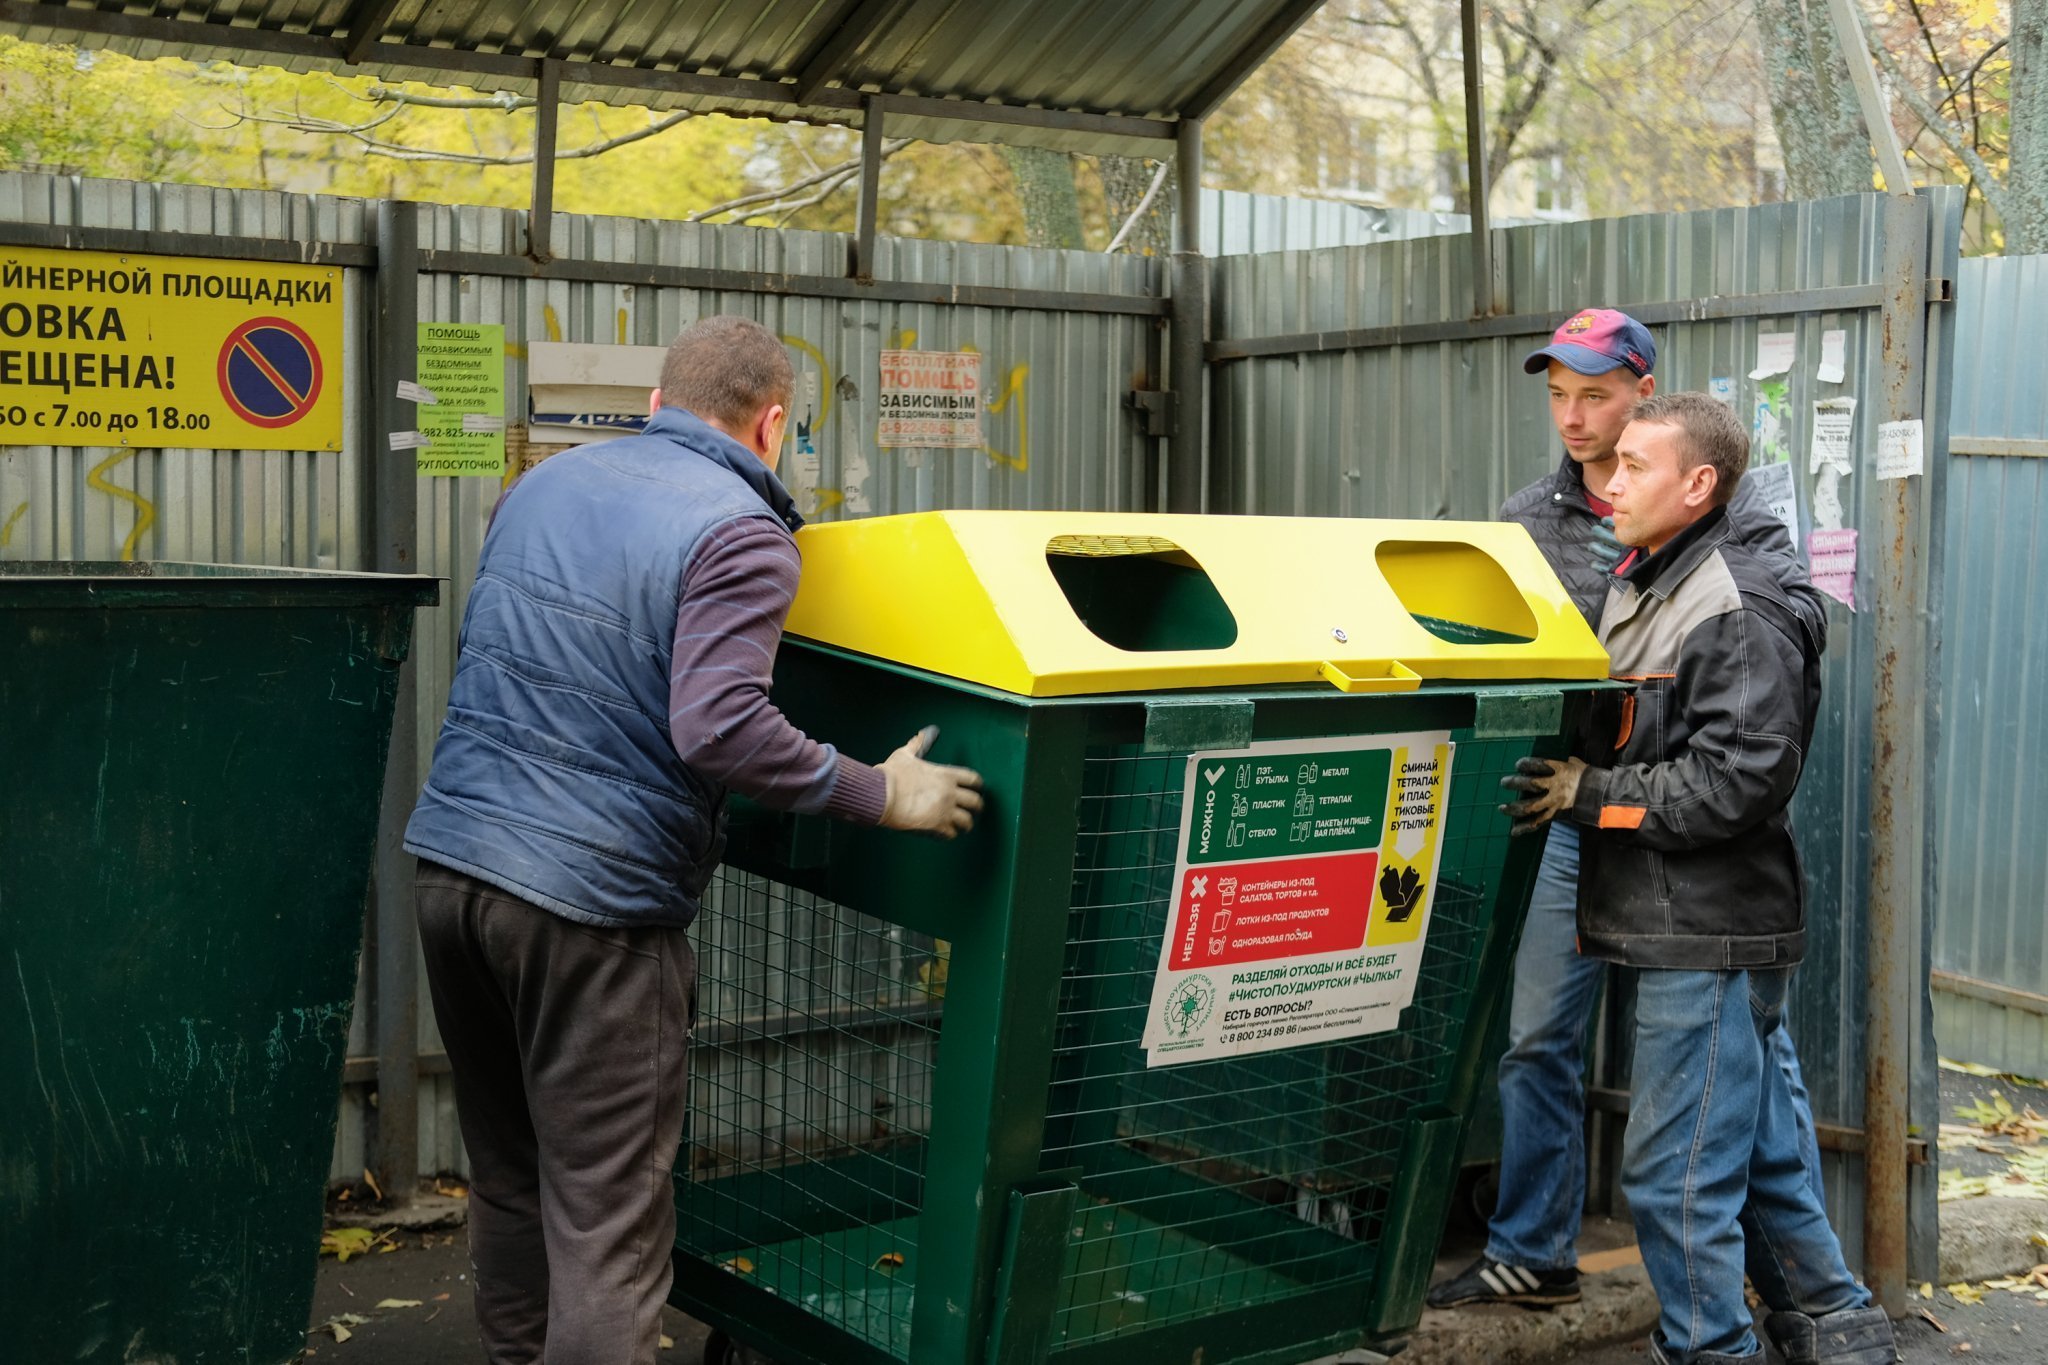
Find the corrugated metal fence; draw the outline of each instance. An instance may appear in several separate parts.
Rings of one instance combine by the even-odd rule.
[[[1857,396],[1856,469],[1840,486],[1845,525],[1877,539],[1881,490],[1870,464],[1875,455],[1886,200],[1863,196],[1833,201],[1518,228],[1497,234],[1508,317],[1472,322],[1471,256],[1462,237],[1228,258],[1217,263],[1210,506],[1236,513],[1491,519],[1507,495],[1554,467],[1560,457],[1541,380],[1522,373],[1521,358],[1576,309],[1596,305],[1624,306],[1651,324],[1659,347],[1657,375],[1666,389],[1724,389],[1795,469],[1802,533],[1813,524],[1814,477],[1808,467],[1813,399]],[[1859,1161],[1865,1102],[1864,984],[1871,818],[1871,724],[1877,680],[1869,606],[1876,576],[1867,555],[1856,586],[1865,614],[1833,610],[1822,723],[1796,808],[1816,906],[1792,1019],[1819,1121],[1829,1127],[1830,1204],[1856,1264],[1863,1198]],[[1628,1071],[1622,1013],[1611,999],[1597,1049],[1595,1107],[1621,1108]],[[1932,1132],[1933,1056],[1918,1028],[1911,1067],[1915,1121]],[[1752,382],[1761,333],[1796,336],[1791,373]],[[1933,274],[1952,275],[1956,249],[1953,197],[1935,200]],[[1915,1178],[1915,1260],[1933,1266],[1933,1180]],[[1845,332],[1845,382],[1824,384],[1815,375],[1826,331]],[[1617,1121],[1595,1145],[1593,1182],[1615,1195]],[[1929,492],[1937,500],[1942,464],[1938,444],[1929,447]]]
[[[2048,795],[2048,528],[2048,385],[2042,382],[2043,355],[2048,355],[2048,256],[1965,260],[1959,274],[1947,537],[1950,551],[1943,682],[1949,712],[1941,756],[1937,848],[1943,874],[1934,963],[1936,1022],[1943,1054],[2031,1076],[2048,1076],[2048,844],[2027,833]]]
[[[1520,355],[1570,311],[1593,301],[1628,305],[1654,324],[1666,387],[1704,387],[1720,379],[1797,470],[1802,527],[1811,523],[1815,485],[1808,468],[1811,399],[1857,395],[1857,467],[1840,488],[1846,523],[1874,535],[1882,499],[1870,469],[1883,342],[1877,325],[1891,208],[1871,195],[1829,202],[1512,229],[1497,234],[1510,315],[1475,322],[1465,240],[1451,237],[1228,257],[1216,262],[1209,505],[1228,512],[1490,518],[1504,497],[1555,459],[1541,384],[1521,374]],[[420,214],[419,319],[506,326],[513,402],[525,395],[524,346],[536,340],[660,344],[693,317],[724,310],[756,317],[787,338],[821,395],[818,489],[800,489],[808,511],[829,501],[819,490],[866,486],[866,507],[840,503],[824,516],[955,506],[1132,509],[1156,504],[1159,456],[1124,399],[1132,388],[1159,388],[1162,265],[1146,259],[884,240],[873,289],[843,281],[847,238],[557,215],[553,236],[566,265],[547,278],[520,259],[516,213],[433,207]],[[362,569],[374,559],[367,417],[334,455],[11,448],[0,454],[0,556],[184,558]],[[1824,723],[1798,807],[1819,909],[1794,1018],[1820,1118],[1832,1128],[1831,1206],[1854,1243],[1863,1193],[1856,1178],[1867,1055],[1862,1029],[1872,696],[1877,684],[1870,616],[1835,612]],[[363,204],[302,197],[0,175],[0,223],[136,232],[161,251],[207,239],[217,255],[283,253],[317,242],[341,253],[348,326],[344,385],[366,395],[375,214]],[[979,451],[913,453],[876,448],[871,403],[879,349],[897,345],[983,353],[989,444]],[[447,689],[457,627],[496,480],[418,480],[418,564],[451,582],[441,607],[422,614],[416,654],[422,763]],[[421,1008],[420,1166],[461,1170],[462,1156],[432,1021]],[[360,1009],[334,1174],[351,1177],[365,1165],[362,1086],[374,1073],[368,1009]],[[1956,502],[1965,544],[1994,509],[2030,533],[2041,492],[2032,481]],[[1797,360],[1780,384],[1747,381],[1761,332],[1793,332]],[[1916,1028],[1911,1059],[1915,1121],[1933,1131],[1932,1049]],[[1931,274],[1954,276],[1956,202],[1935,196]],[[1610,1026],[1601,1047],[1598,1104],[1618,1105],[1626,1031]],[[1930,389],[1929,497],[1937,509],[1945,479],[1939,394]],[[1914,1179],[1915,1251],[1932,1265],[1932,1178]],[[1825,385],[1813,375],[1826,331],[1845,332],[1845,383]],[[1976,590],[2015,595],[2028,583],[2008,529],[1996,586]],[[1972,648],[1968,634],[1950,661],[1950,695],[1966,699]],[[1949,818],[1941,827],[1952,873],[1959,832],[1983,827]],[[1997,477],[2030,481],[2035,461],[2003,459]],[[2007,893],[2008,937],[2018,933],[2024,902]],[[1926,373],[1947,372],[1937,328]],[[1985,810],[1999,789],[1987,775],[1975,789]],[[1866,604],[1876,578],[1866,562],[1857,591]],[[1907,965],[1907,987],[1925,980],[1925,958]]]
[[[1160,264],[1141,258],[882,239],[877,274],[914,298],[807,297],[805,281],[843,275],[849,239],[838,235],[557,216],[553,236],[563,257],[611,279],[538,279],[503,273],[422,271],[417,288],[420,321],[504,324],[508,351],[508,401],[523,402],[528,341],[663,344],[692,318],[725,311],[752,317],[784,336],[821,398],[817,486],[795,489],[810,514],[851,481],[865,485],[866,498],[826,508],[823,518],[943,507],[1121,509],[1146,505],[1157,454],[1124,400],[1133,388],[1157,388]],[[0,554],[11,558],[170,559],[367,569],[365,423],[351,420],[343,450],[326,454],[0,447]],[[317,242],[361,250],[375,239],[374,205],[325,198],[101,182],[0,174],[0,222],[202,236],[231,256],[239,245]],[[425,478],[418,480],[419,569],[449,581],[440,606],[420,612],[414,649],[422,773],[452,676],[456,635],[497,480]],[[986,402],[986,448],[945,452],[882,450],[875,445],[874,384],[883,347],[981,352]],[[424,1171],[466,1169],[438,1032],[423,994],[420,1004],[419,1156]],[[422,211],[418,245],[502,268],[524,239],[516,212],[440,206]],[[367,1096],[375,1051],[367,958],[350,1043],[351,1063],[332,1175],[355,1179],[367,1164]],[[355,407],[366,405],[368,270],[345,273],[346,329],[343,384]],[[729,272],[730,290],[615,282],[677,269]],[[944,300],[973,289],[1046,292],[1044,307],[967,306]],[[1126,311],[1078,311],[1075,295],[1131,303]],[[745,277],[787,277],[787,293],[745,287]]]

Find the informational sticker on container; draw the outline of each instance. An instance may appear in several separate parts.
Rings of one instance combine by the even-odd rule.
[[[944,352],[885,349],[880,356],[877,443],[882,448],[925,447],[978,449],[983,443],[980,373],[981,356],[974,352]]]
[[[340,268],[121,253],[0,247],[0,445],[289,450],[340,450],[344,408],[341,379],[343,284]]]
[[[1171,906],[1143,1034],[1149,1068],[1330,1042],[1392,1029],[1411,1000],[1438,892],[1443,823],[1454,752],[1447,731],[1270,742],[1192,755],[1186,774]]]
[[[425,322],[418,324],[416,365],[419,383],[434,394],[436,402],[417,408],[416,425],[428,443],[418,456],[417,469],[421,475],[502,477],[506,453],[504,331],[501,324],[460,324]]]

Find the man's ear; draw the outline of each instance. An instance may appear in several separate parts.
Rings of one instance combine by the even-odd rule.
[[[1644,375],[1639,379],[1636,390],[1639,401],[1650,397],[1655,393],[1656,383],[1654,375]]]
[[[1684,500],[1688,508],[1696,509],[1709,506],[1715,499],[1719,476],[1718,471],[1712,464],[1702,463],[1687,471],[1687,486]]]
[[[661,408],[662,391],[658,386],[650,390],[648,414],[651,418]]]

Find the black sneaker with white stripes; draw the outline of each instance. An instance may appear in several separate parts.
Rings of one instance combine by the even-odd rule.
[[[1432,1288],[1427,1295],[1428,1306],[1441,1309],[1473,1304],[1498,1303],[1543,1308],[1576,1302],[1581,1298],[1577,1268],[1549,1270],[1518,1267],[1497,1262],[1483,1254],[1460,1274]]]

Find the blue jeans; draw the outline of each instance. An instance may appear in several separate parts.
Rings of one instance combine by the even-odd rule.
[[[1624,1144],[1623,1178],[1646,1270],[1661,1303],[1655,1341],[1672,1365],[1708,1365],[1762,1357],[1744,1294],[1745,1269],[1768,1307],[1816,1316],[1867,1306],[1871,1298],[1850,1273],[1811,1180],[1806,1149],[1809,1139],[1770,1041],[1780,1034],[1790,970],[1767,971],[1644,970],[1639,977],[1636,1012],[1636,1060],[1630,1117]]]
[[[1586,1191],[1584,1101],[1585,1035],[1604,963],[1578,954],[1576,918],[1580,833],[1575,825],[1557,822],[1549,830],[1515,964],[1509,1044],[1498,1073],[1504,1124],[1499,1200],[1490,1224],[1486,1254],[1495,1261],[1535,1269],[1573,1267]],[[1770,1048],[1787,1085],[1815,1201],[1824,1203],[1817,1144],[1810,1106],[1788,1031],[1781,1026],[1771,1035]]]

